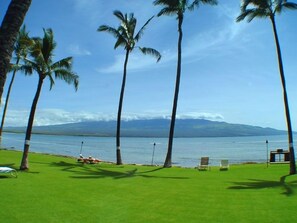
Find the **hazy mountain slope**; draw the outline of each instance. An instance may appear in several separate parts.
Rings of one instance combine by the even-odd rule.
[[[275,135],[286,134],[286,131],[283,131],[270,128],[264,128],[255,126],[236,124],[231,124],[224,122],[219,122],[200,119],[176,119],[175,137],[216,137],[239,136]],[[40,126],[32,128],[34,133],[47,134],[81,135],[111,136],[115,136],[116,128],[116,121],[94,121],[92,122],[84,122],[67,124],[46,126]],[[142,120],[122,121],[122,136],[137,137],[168,137],[169,128],[170,124],[170,120],[166,119],[152,119],[148,120]],[[4,131],[25,132],[25,127],[7,127]]]

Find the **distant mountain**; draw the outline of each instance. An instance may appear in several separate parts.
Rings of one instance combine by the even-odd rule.
[[[286,131],[278,130],[270,128],[264,128],[256,126],[237,124],[231,124],[224,122],[211,121],[202,119],[177,119],[175,126],[175,137],[220,137],[243,136],[279,135],[286,134]],[[104,136],[108,136],[112,137],[115,136],[116,128],[116,121],[94,121],[90,122],[83,122],[67,124],[44,126],[39,126],[33,127],[33,133],[42,134],[51,134],[74,135]],[[168,137],[169,128],[170,124],[170,120],[166,119],[150,119],[146,120],[140,120],[122,121],[121,136],[128,137]],[[26,127],[8,127],[3,130],[9,132],[24,132]]]

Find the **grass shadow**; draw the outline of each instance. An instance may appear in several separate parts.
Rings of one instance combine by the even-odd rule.
[[[0,166],[5,167],[9,167],[14,168],[15,163],[0,163]]]
[[[25,170],[21,170],[15,166],[15,163],[5,163],[7,164],[0,163],[0,166],[13,168],[14,169],[18,171],[18,172],[22,172],[27,173],[36,174],[40,173],[40,172]],[[1,179],[1,175],[0,177]]]
[[[108,166],[104,166],[100,164],[90,164],[74,163],[70,163],[62,161],[60,162],[55,162],[51,163],[52,166],[61,167],[61,171],[65,171],[75,174],[70,178],[82,179],[107,178],[107,177],[115,179],[119,179],[135,177],[151,178],[155,178],[178,179],[189,179],[185,177],[170,177],[151,175],[149,174],[151,173],[159,171],[164,168],[160,167],[145,171],[140,171],[136,168],[128,170],[125,170],[124,166],[117,166],[108,164]]]
[[[5,175],[0,175],[0,180],[9,179],[17,179],[17,178],[12,176],[9,174]]]
[[[230,189],[235,189],[239,190],[252,189],[256,189],[275,188],[281,188],[285,191],[280,194],[282,194],[288,196],[290,196],[294,194],[297,187],[297,180],[286,182],[286,178],[291,175],[285,175],[279,178],[281,179],[278,181],[273,181],[254,179],[249,179],[249,181],[247,182],[233,182],[234,186],[231,186],[227,188]]]

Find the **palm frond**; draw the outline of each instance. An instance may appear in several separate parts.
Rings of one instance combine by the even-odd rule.
[[[260,18],[264,18],[270,16],[270,12],[265,9],[259,8],[253,8],[251,9],[247,9],[240,14],[236,19],[237,22],[239,22],[247,18],[247,21],[250,22],[255,18],[257,17]]]
[[[49,63],[51,62],[53,54],[53,52],[56,46],[56,43],[55,43],[52,29],[44,29],[44,36],[42,40],[42,53],[45,61]]]
[[[285,2],[285,4],[284,2],[282,6],[287,9],[296,10],[297,8],[297,4],[295,3],[289,2]]]
[[[152,3],[155,5],[159,5],[165,7],[160,10],[161,11],[157,14],[158,18],[160,16],[166,15],[170,16],[175,15],[180,11],[180,7],[184,4],[180,4],[182,3],[181,0],[156,0]]]
[[[17,64],[10,63],[10,65],[8,69],[8,72],[16,72],[21,70],[21,65]]]
[[[200,3],[212,5],[216,5],[218,4],[217,0],[194,0],[188,7],[189,10],[191,11],[198,7],[199,7]]]
[[[18,57],[16,58],[26,57],[27,54],[29,49],[33,42],[30,38],[29,36],[29,32],[26,31],[26,27],[24,24],[23,26],[20,30],[18,34],[16,42],[14,47],[15,55]]]
[[[128,17],[128,14],[125,14],[125,19],[120,25],[117,30],[119,30],[118,31],[126,41],[128,44],[132,44],[133,45],[132,41],[133,43],[134,34],[137,22],[137,19],[135,18],[133,13],[130,13]]]
[[[236,18],[236,21],[239,22],[243,20],[251,13],[252,13],[253,9],[248,9],[250,10],[242,10],[241,14]]]
[[[126,40],[126,39],[121,36],[120,35],[116,42],[114,46],[114,50],[115,49],[120,46],[126,47],[128,44]]]
[[[116,9],[113,13],[121,22],[125,22],[125,20],[127,20],[121,11],[117,10]]]
[[[55,69],[54,74],[56,79],[60,79],[64,81],[69,84],[73,84],[76,91],[78,88],[79,80],[79,76],[77,75],[73,72],[68,69],[61,68],[59,69]]]
[[[55,81],[53,77],[51,76],[53,75],[47,74],[49,75],[45,75],[49,78],[50,82],[50,91],[52,89],[55,83]]]
[[[133,39],[136,27],[137,21],[137,19],[135,18],[133,13],[131,13],[128,20],[127,19],[126,24],[122,24],[123,27],[126,27],[127,37],[128,35],[129,39]]]
[[[60,68],[71,69],[72,67],[72,63],[73,59],[72,57],[68,57],[63,59],[62,59],[54,63],[50,66],[51,70],[55,70],[56,68]]]
[[[248,22],[250,22],[255,18],[264,18],[268,17],[272,15],[272,11],[271,13],[270,9],[257,9],[253,12],[255,13],[250,14],[248,17]]]
[[[119,38],[121,35],[121,33],[116,29],[112,27],[105,25],[101,25],[97,30],[98,32],[102,32],[103,31],[109,33],[115,37],[115,38]]]
[[[201,3],[206,4],[213,5],[217,5],[218,3],[218,1],[216,0],[201,0]]]
[[[165,15],[171,16],[173,15],[177,15],[178,11],[178,8],[174,8],[166,7],[162,9],[161,9],[159,13],[156,15],[159,17]]]
[[[120,34],[122,38],[126,39],[127,43],[128,41],[129,40],[131,35],[129,33],[127,30],[127,29],[126,25],[120,25],[117,30]]]
[[[138,32],[135,37],[136,38],[134,38],[136,42],[138,42],[142,36],[146,27],[149,23],[154,17],[153,15],[151,18],[146,21],[146,22]]]
[[[42,39],[40,38],[35,37],[33,38],[32,39],[33,42],[31,47],[30,48],[30,54],[34,59],[34,57],[38,57],[41,53],[42,55]]]
[[[159,62],[161,58],[161,54],[159,53],[160,52],[152,48],[142,47],[144,48],[140,47],[139,48],[143,54],[148,55],[150,55],[156,58],[157,60],[157,62]]]
[[[172,7],[170,8],[178,6],[180,4],[180,0],[156,0],[152,3],[155,5],[159,5],[167,7]]]
[[[22,72],[26,74],[24,75],[31,75],[33,74],[33,70],[36,70],[33,68],[34,67],[28,64],[24,64],[22,65],[17,68],[17,71],[21,71]]]

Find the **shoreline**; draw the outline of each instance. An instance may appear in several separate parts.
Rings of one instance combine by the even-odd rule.
[[[35,154],[44,155],[50,156],[67,158],[76,160],[80,157],[77,157],[69,155],[56,154],[50,153],[36,152],[32,151],[34,152],[29,152],[29,154],[31,153]],[[139,166],[158,167],[163,167],[163,165],[151,164],[132,163],[125,163],[121,165],[132,165]],[[230,165],[240,165],[259,164],[266,164],[266,162],[247,161],[246,162],[234,163],[230,163]],[[22,151],[14,148],[12,149],[1,147],[0,146],[0,151],[2,150],[6,151],[10,151],[22,153]],[[197,166],[192,167],[188,167],[179,165],[174,165],[173,163],[172,167],[177,168],[196,169],[198,165],[198,163],[197,162]],[[116,165],[116,162],[103,160],[100,160],[99,165],[101,161],[103,163]],[[208,166],[212,167],[219,166],[217,165],[211,165],[211,164]],[[93,165],[95,164],[91,164],[89,165]],[[95,158],[94,156],[93,158]],[[77,163],[79,163],[78,161]]]
[[[275,148],[286,148],[287,140],[285,136],[268,136],[266,137],[243,137],[221,138],[176,138],[174,142],[174,149],[172,159],[172,166],[179,166],[187,168],[195,168],[200,162],[200,158],[205,156],[210,157],[210,166],[220,166],[220,159],[228,159],[230,164],[255,163],[266,163],[269,155],[269,151],[275,150]],[[81,152],[85,158],[91,156],[105,162],[116,163],[115,149],[116,147],[114,138],[107,138],[67,136],[33,135],[31,141],[30,152],[33,152],[77,159]],[[167,150],[167,139],[145,138],[132,138],[122,137],[121,142],[121,151],[124,164],[137,165],[149,165],[163,166]],[[23,151],[23,134],[14,134],[4,133],[2,140],[2,147],[9,150]],[[269,139],[269,145],[265,143],[266,139]]]

